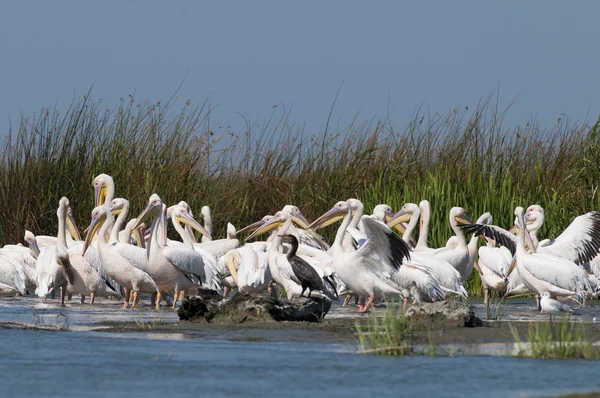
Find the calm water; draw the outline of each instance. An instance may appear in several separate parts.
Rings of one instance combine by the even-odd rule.
[[[162,334],[89,332],[84,330],[103,320],[131,320],[135,317],[143,317],[147,322],[155,313],[147,308],[140,313],[118,310],[116,304],[107,302],[93,308],[71,303],[64,310],[52,304],[46,305],[30,299],[1,299],[0,304],[0,320],[15,320],[31,322],[34,310],[47,323],[54,323],[57,313],[68,315],[71,332],[50,332],[0,329],[0,390],[3,396],[40,396],[85,397],[105,396],[112,394],[129,397],[201,396],[209,394],[213,397],[258,396],[306,397],[311,396],[362,396],[393,397],[408,395],[442,394],[446,397],[478,396],[495,397],[519,397],[550,396],[577,391],[600,391],[597,363],[582,361],[544,361],[487,356],[386,358],[353,354],[355,347],[333,344],[282,343],[265,343],[218,340],[185,333]],[[174,313],[166,311],[159,316],[168,321],[176,319]]]

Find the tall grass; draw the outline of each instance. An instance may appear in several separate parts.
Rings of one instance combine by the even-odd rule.
[[[550,359],[598,359],[598,351],[593,347],[590,328],[579,322],[570,322],[568,315],[562,317],[559,321],[551,322],[538,322],[530,323],[528,327],[528,341],[530,345],[530,356],[533,358]],[[520,345],[521,341],[516,329],[511,326],[511,330],[516,342]],[[521,353],[519,355],[524,356],[526,351],[520,349]]]
[[[599,207],[598,186],[600,179],[600,132],[597,125],[575,124],[564,118],[548,128],[534,122],[506,129],[502,123],[504,115],[488,97],[475,110],[457,109],[443,115],[430,115],[417,111],[406,125],[397,125],[388,119],[359,122],[321,134],[290,123],[290,113],[277,107],[264,121],[248,121],[243,132],[216,133],[210,118],[211,110],[207,104],[179,103],[172,99],[163,104],[138,103],[132,97],[122,99],[118,106],[107,109],[102,102],[86,96],[65,110],[44,108],[37,114],[22,118],[4,141],[0,164],[0,243],[21,242],[25,227],[39,234],[55,234],[56,228],[55,208],[61,196],[68,196],[81,225],[87,224],[93,204],[92,181],[94,176],[103,172],[113,176],[117,186],[115,195],[129,198],[134,212],[141,211],[151,193],[156,192],[169,204],[185,199],[197,213],[203,204],[213,208],[216,235],[222,235],[228,221],[239,227],[278,210],[285,204],[295,203],[310,220],[324,212],[338,200],[354,197],[362,199],[368,211],[381,202],[398,209],[403,203],[428,199],[432,204],[431,246],[441,246],[452,233],[447,220],[451,206],[461,206],[474,216],[490,210],[498,225],[509,226],[515,205],[541,204],[548,211],[543,235],[556,236],[574,216]],[[479,293],[481,284],[476,275],[467,284],[471,294]],[[327,238],[333,237],[333,227],[323,231]]]
[[[374,313],[370,314],[368,324],[364,326],[360,326],[357,322],[356,327],[361,353],[370,354],[398,356],[415,355],[412,335],[412,331],[408,325],[404,317],[400,312],[393,301],[387,305],[382,317]],[[429,341],[433,341],[431,337]]]

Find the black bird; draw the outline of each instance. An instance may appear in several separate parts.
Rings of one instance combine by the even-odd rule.
[[[323,280],[325,280],[332,288],[335,293],[335,297],[337,297],[337,293],[334,283],[327,277],[321,278],[314,268],[296,254],[298,247],[298,239],[293,235],[287,234],[280,237],[285,242],[290,244],[291,248],[286,255],[298,283],[302,286],[302,291],[300,295],[302,298],[306,289],[309,289],[308,297],[310,297],[311,292],[314,290],[323,292],[325,295],[330,296],[329,292],[325,290]]]

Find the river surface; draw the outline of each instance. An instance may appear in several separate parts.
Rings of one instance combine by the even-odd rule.
[[[256,396],[306,397],[310,396],[355,397],[441,396],[448,397],[483,396],[490,398],[554,396],[581,391],[600,391],[597,362],[568,360],[536,360],[497,356],[413,357],[400,358],[357,355],[355,346],[329,343],[251,342],[202,337],[193,333],[124,333],[88,331],[102,326],[101,321],[175,322],[176,314],[171,311],[154,312],[148,305],[138,312],[119,309],[116,302],[103,301],[93,307],[71,303],[65,308],[31,299],[3,298],[0,302],[0,321],[38,322],[48,324],[68,322],[69,332],[0,329],[0,395],[10,397],[52,396],[71,397],[103,397],[113,395],[129,397],[148,397],[209,396],[213,397]],[[522,304],[509,305],[505,316],[538,318],[529,301],[515,301]],[[597,312],[598,305],[583,310],[579,316],[592,319]],[[354,313],[346,309],[335,307],[331,316]],[[481,304],[476,304],[477,310],[485,315],[485,310]]]

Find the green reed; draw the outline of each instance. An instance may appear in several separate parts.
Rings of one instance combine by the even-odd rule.
[[[535,322],[529,324],[527,338],[530,345],[530,351],[520,350],[520,356],[531,356],[532,358],[551,359],[598,359],[598,351],[593,347],[590,327],[580,322],[571,322],[567,314],[557,321],[551,322]],[[516,329],[511,326],[511,330],[516,342],[520,345],[521,341]]]
[[[44,109],[29,117],[23,116],[4,140],[0,164],[0,243],[21,242],[25,227],[39,234],[54,234],[57,228],[55,212],[60,196],[68,196],[82,229],[88,222],[93,203],[92,179],[101,172],[114,176],[117,196],[129,198],[134,213],[142,210],[150,194],[157,192],[167,204],[185,199],[198,214],[202,205],[209,205],[213,211],[216,236],[223,236],[227,221],[239,228],[267,214],[273,214],[285,204],[296,204],[310,220],[317,217],[339,200],[354,197],[363,200],[367,212],[380,203],[386,203],[398,210],[403,203],[428,199],[431,203],[430,247],[442,246],[452,234],[448,221],[448,212],[452,206],[463,206],[474,218],[487,211],[492,213],[495,224],[508,227],[512,221],[515,205],[541,204],[548,212],[542,234],[553,238],[577,215],[599,208],[598,185],[600,178],[600,132],[597,125],[575,124],[564,118],[551,127],[544,127],[532,121],[521,126],[503,127],[503,114],[489,97],[473,110],[456,109],[446,114],[433,116],[417,111],[407,124],[399,126],[388,119],[354,122],[344,128],[335,129],[330,125],[326,133],[314,133],[290,122],[290,112],[277,108],[264,120],[247,122],[243,132],[220,131],[211,121],[211,109],[207,102],[195,105],[188,101],[180,105],[174,97],[165,103],[141,103],[125,97],[114,109],[88,96],[73,102],[68,109]],[[480,294],[481,284],[475,272],[466,284],[470,294]],[[330,241],[336,229],[328,228],[321,231]]]

